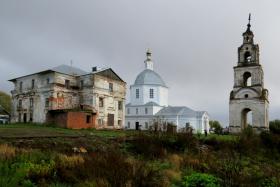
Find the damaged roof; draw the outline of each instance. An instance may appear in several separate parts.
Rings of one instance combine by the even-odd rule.
[[[55,67],[49,70],[53,70],[52,71],[61,73],[71,75],[77,75],[79,76],[87,73],[87,72],[78,68],[72,66],[66,65],[62,65]]]

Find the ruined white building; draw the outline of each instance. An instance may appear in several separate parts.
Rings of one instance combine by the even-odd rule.
[[[130,103],[127,104],[126,107],[125,125],[127,129],[141,129],[146,130],[150,128],[153,124],[155,120],[160,120],[165,122],[165,123],[169,122],[175,124],[178,130],[190,126],[194,129],[195,132],[204,132],[204,130],[209,130],[209,117],[207,112],[195,111],[187,107],[178,107],[168,106],[168,88],[163,80],[159,74],[154,71],[153,66],[153,62],[151,58],[151,52],[149,49],[146,54],[148,58],[144,61],[145,63],[145,69],[137,77],[133,85],[130,86]]]
[[[268,95],[268,90],[264,88],[264,83],[263,81],[264,75],[262,67],[259,61],[259,46],[256,44],[254,44],[254,35],[250,28],[250,16],[249,21],[246,32],[243,33],[243,43],[238,49],[238,64],[234,68],[234,85],[233,89],[230,94],[229,111],[229,123],[230,132],[235,133],[241,132],[248,124],[248,113],[252,111],[252,121],[250,122],[253,128],[257,131],[264,129],[264,130],[268,129],[269,125],[268,110],[269,106]]]
[[[123,128],[124,122],[124,107],[126,91],[126,84],[111,68],[101,69],[93,68],[91,72],[86,72],[80,69],[70,66],[62,65],[57,67],[36,73],[9,80],[14,83],[14,89],[12,92],[12,111],[11,122],[18,122],[55,123],[63,127],[76,128],[103,128],[118,129]]]

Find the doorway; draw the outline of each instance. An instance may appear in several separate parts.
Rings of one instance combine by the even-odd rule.
[[[139,122],[136,122],[135,125],[136,130],[140,130],[140,129],[139,126],[140,128]]]
[[[23,122],[26,123],[27,121],[27,113],[24,113],[23,118]]]
[[[253,117],[251,109],[247,108],[245,108],[244,110],[243,108],[242,115],[242,120],[241,118],[242,124],[241,128],[244,129],[249,126],[250,126],[254,125],[252,124],[253,120],[252,119]]]

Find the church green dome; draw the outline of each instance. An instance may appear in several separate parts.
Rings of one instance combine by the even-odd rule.
[[[155,72],[154,71],[149,69],[146,69],[140,73],[137,77],[134,83],[134,85],[155,85],[160,86],[167,87],[165,83],[161,77],[160,76],[160,75]]]

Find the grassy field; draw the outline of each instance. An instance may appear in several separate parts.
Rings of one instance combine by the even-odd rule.
[[[280,186],[280,135],[268,133],[264,133],[260,135],[254,135],[250,130],[238,135],[193,135],[189,133],[174,134],[170,135],[162,132],[143,132],[116,130],[106,130],[84,129],[80,130],[66,129],[37,124],[10,124],[0,126],[0,186],[10,187],[19,186],[31,187],[36,186],[67,187],[65,186],[90,187],[132,187],[149,186],[156,187],[208,186]]]
[[[127,131],[129,132],[118,130],[106,130],[84,129],[78,130],[72,129],[60,128],[38,124],[10,124],[6,125],[0,125],[0,138],[22,138],[51,137],[62,137],[89,136],[110,137],[119,137],[126,136],[134,133],[130,131]]]

